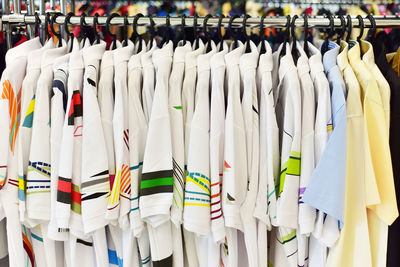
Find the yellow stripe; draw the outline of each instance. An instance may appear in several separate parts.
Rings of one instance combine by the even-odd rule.
[[[210,185],[210,184],[209,180],[208,180],[204,178],[196,177],[197,179],[208,185]]]
[[[184,203],[185,206],[192,206],[190,205],[197,206],[201,206],[210,207],[210,204],[206,204],[194,203]]]
[[[192,182],[199,186],[201,188],[206,192],[209,194],[210,194],[209,190],[205,187],[197,182],[189,176],[187,176],[187,182]]]
[[[122,172],[118,171],[116,178],[115,178],[112,190],[110,199],[109,200],[109,205],[110,205],[114,204],[118,202],[119,193],[120,189],[120,183],[121,173]]]
[[[23,191],[25,191],[25,180],[22,178],[18,178],[19,184],[18,182],[19,186],[19,189]]]

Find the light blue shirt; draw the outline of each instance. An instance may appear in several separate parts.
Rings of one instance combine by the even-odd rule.
[[[332,134],[318,163],[313,173],[302,200],[309,205],[339,220],[342,227],[344,219],[345,193],[346,169],[347,137],[346,101],[345,99],[346,89],[344,81],[336,61],[340,46],[333,42],[329,42],[328,51],[324,54],[323,59],[324,70],[330,84],[333,130]]]

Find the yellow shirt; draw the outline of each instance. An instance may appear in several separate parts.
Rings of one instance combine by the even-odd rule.
[[[398,217],[397,205],[394,186],[392,166],[388,138],[388,131],[383,104],[378,84],[366,64],[360,57],[360,48],[358,42],[355,45],[348,53],[348,59],[354,71],[361,86],[361,98],[363,103],[364,119],[366,130],[366,140],[364,150],[366,155],[365,159],[366,197],[368,207],[367,211],[370,241],[373,266],[376,267],[386,266],[386,259],[388,226]],[[377,199],[376,190],[373,185],[375,181],[379,194]]]
[[[343,76],[348,91],[346,104],[347,118],[347,158],[346,179],[345,206],[344,225],[341,231],[340,237],[336,245],[330,252],[327,261],[326,267],[346,266],[359,267],[372,267],[371,251],[368,228],[365,197],[364,178],[364,159],[362,156],[364,149],[364,140],[365,136],[363,114],[360,95],[361,91],[359,83],[348,61],[347,55],[348,51],[348,44],[342,41],[341,46],[341,51],[337,58],[337,63]]]

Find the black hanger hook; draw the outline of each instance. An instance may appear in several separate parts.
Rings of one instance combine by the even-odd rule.
[[[310,57],[310,55],[308,43],[309,27],[308,21],[308,17],[306,14],[303,16],[304,22],[304,50],[307,56]]]
[[[261,18],[259,26],[260,37],[260,41],[263,42],[264,42],[265,38],[265,34],[264,21],[267,15],[267,13],[264,13]]]
[[[133,28],[133,32],[130,39],[133,42],[135,42],[138,37],[139,39],[140,44],[142,40],[141,35],[138,34],[137,29],[139,17],[140,18],[144,16],[142,13],[139,13],[135,15],[132,26]],[[138,45],[141,46],[141,44]]]
[[[124,15],[123,29],[122,34],[123,32],[123,45],[125,48],[128,44],[128,26],[129,24],[127,14]]]
[[[204,18],[203,23],[203,28],[202,30],[206,38],[207,42],[207,47],[206,52],[207,52],[211,51],[212,47],[211,49],[211,38],[209,33],[207,29],[207,24],[209,19],[213,17],[212,16],[211,14],[207,14]]]
[[[194,48],[195,50],[198,49],[199,45],[199,38],[197,28],[198,28],[197,23],[198,17],[197,13],[195,13],[193,19],[193,29],[195,41],[195,46]]]
[[[181,16],[181,25],[182,29],[181,31],[183,43],[183,45],[186,45],[186,32],[185,27],[186,29],[186,23],[185,18],[186,20],[186,16],[187,15],[183,14]]]
[[[151,49],[152,48],[155,36],[155,23],[151,14],[148,15],[150,22],[150,44],[149,48]]]
[[[58,47],[62,47],[62,36],[60,31],[58,32],[56,32],[54,28],[54,24],[56,20],[56,18],[64,14],[61,13],[54,13],[50,21],[50,27],[52,32],[58,39]]]
[[[237,15],[233,15],[230,19],[228,25],[229,36],[232,37],[232,25],[234,20],[240,17]]]
[[[356,19],[357,18],[359,20],[360,32],[359,36],[357,37],[357,41],[360,42],[362,35],[363,37],[364,29],[364,24],[363,19],[361,15],[357,15]]]
[[[100,42],[100,36],[98,28],[98,26],[100,26],[99,22],[98,21],[99,15],[97,12],[94,14],[93,23],[96,36],[96,43],[99,44]]]
[[[343,15],[340,15],[338,16],[341,22],[341,29],[339,33],[338,32],[337,40],[337,44],[340,45],[340,42],[344,35],[346,30],[346,23],[345,19]]]
[[[165,43],[168,43],[170,40],[170,15],[171,14],[167,13],[166,18],[166,38]]]
[[[295,22],[299,17],[298,15],[294,15],[292,19],[291,26],[290,25],[291,30],[291,34],[294,42],[294,45],[297,45],[295,44],[297,39],[296,40],[295,31]]]
[[[45,30],[45,35],[48,41],[51,37],[51,35],[48,28],[50,23],[51,14],[48,12],[47,11],[45,18],[45,22],[44,26]]]
[[[347,31],[346,42],[348,43],[350,41],[350,37],[352,32],[352,19],[350,15],[348,15],[346,16],[347,22]]]
[[[370,12],[367,16],[367,17],[369,20],[371,24],[371,28],[368,33],[368,39],[373,38],[375,36],[377,28],[376,27],[376,23],[375,19],[371,13]]]
[[[327,16],[329,20],[329,30],[328,34],[326,38],[326,40],[330,40],[328,39],[330,38],[335,34],[334,25],[334,19],[332,15],[331,14],[327,14]]]
[[[70,39],[74,38],[74,34],[70,32],[68,26],[70,23],[70,18],[75,15],[74,14],[73,12],[69,12],[65,17],[64,25],[64,29],[68,37],[72,38]]]
[[[39,27],[41,23],[40,17],[39,16],[37,12],[36,11],[34,15],[35,17],[35,26],[34,30],[35,30],[34,36],[37,37],[39,36]]]
[[[116,42],[117,38],[116,34],[111,33],[110,27],[110,23],[112,19],[119,16],[117,13],[113,13],[111,14],[107,17],[106,24],[106,32],[113,38],[112,45],[111,50],[112,48],[112,50],[116,48]]]
[[[245,14],[243,18],[242,25],[242,31],[244,36],[247,42],[249,39],[249,37],[247,33],[246,28],[247,19],[251,17],[249,16],[251,15]]]

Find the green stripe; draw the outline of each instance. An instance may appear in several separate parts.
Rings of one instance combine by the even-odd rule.
[[[295,237],[296,239],[296,230],[291,233],[287,235],[282,237],[281,240],[282,240],[282,244],[284,244],[294,239]]]
[[[31,237],[32,237],[41,242],[43,242],[43,238],[40,237],[32,233],[31,232]]]
[[[172,106],[176,109],[181,110],[182,108],[182,106]]]
[[[183,203],[183,200],[181,195],[175,183],[174,182],[174,186],[176,190],[176,192],[177,192],[180,199],[181,203]]]
[[[158,178],[150,180],[141,181],[141,189],[154,187],[168,185],[173,185],[173,177],[165,177],[163,178]]]
[[[17,116],[17,119],[16,119],[12,128],[12,130],[10,134],[10,146],[12,146],[12,141],[15,129],[17,124],[18,118],[20,116]]]

